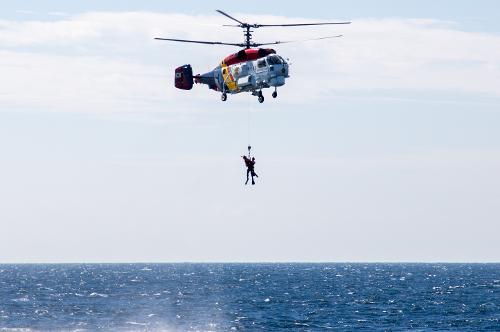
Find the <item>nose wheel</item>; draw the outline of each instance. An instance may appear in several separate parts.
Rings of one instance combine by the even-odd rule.
[[[272,94],[273,99],[274,98],[277,98],[278,95],[276,89]]]
[[[226,101],[227,99],[227,94],[226,93],[222,93],[221,98],[222,101]]]

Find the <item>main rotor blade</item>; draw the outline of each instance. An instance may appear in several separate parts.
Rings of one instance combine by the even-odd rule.
[[[241,25],[245,25],[246,24],[242,22],[233,17],[226,13],[221,10],[215,10],[219,13],[237,22]]]
[[[268,43],[260,43],[252,44],[252,46],[257,47],[257,46],[270,45],[280,44],[291,43],[300,42],[311,41],[328,39],[335,38],[339,38],[344,36],[342,35],[337,35],[333,36],[329,36],[316,38],[300,40],[290,41],[279,41]]]
[[[153,38],[157,40],[170,41],[180,42],[191,43],[205,44],[214,45],[228,45],[233,46],[244,47],[245,45],[246,44],[236,43],[229,43],[214,41],[205,41],[189,40],[181,39],[163,38]]]
[[[288,24],[256,24],[253,26],[254,28],[265,27],[284,27],[303,26],[309,26],[328,25],[332,25],[347,24],[351,24],[351,22],[323,22],[321,23],[308,23]]]

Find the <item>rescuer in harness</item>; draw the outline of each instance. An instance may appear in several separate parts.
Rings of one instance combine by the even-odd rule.
[[[242,156],[243,159],[247,168],[247,178],[245,184],[246,186],[248,183],[249,179],[249,175],[251,175],[252,181],[252,185],[255,185],[254,177],[258,177],[258,176],[255,172],[254,168],[255,164],[255,158],[250,155],[251,146],[248,146],[248,152],[249,150],[248,156]]]

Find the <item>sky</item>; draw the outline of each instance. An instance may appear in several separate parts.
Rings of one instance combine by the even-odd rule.
[[[81,262],[500,262],[500,70],[500,3],[496,1],[369,0],[252,3],[191,1],[4,1],[0,5],[0,263]],[[221,9],[242,20],[264,24],[348,20],[354,22],[347,26],[257,29],[254,34],[255,41],[296,40],[340,34],[344,38],[279,45],[276,52],[291,61],[290,77],[276,99],[270,98],[271,90],[264,90],[266,101],[261,105],[250,95],[229,95],[226,102],[203,85],[187,92],[173,87],[174,68],[189,63],[197,74],[209,71],[237,48],[170,43],[153,40],[157,37],[243,42],[242,31],[221,26],[232,22],[214,11]],[[245,168],[241,158],[250,143],[256,159],[257,185],[245,186]]]

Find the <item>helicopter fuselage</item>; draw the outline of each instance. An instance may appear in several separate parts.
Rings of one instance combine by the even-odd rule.
[[[259,102],[263,103],[264,99],[262,93],[262,89],[274,87],[273,97],[276,98],[277,94],[276,88],[285,85],[285,79],[289,77],[289,64],[272,49],[245,49],[227,57],[212,71],[199,75],[193,77],[190,65],[183,66],[176,69],[175,86],[180,89],[190,90],[194,83],[207,85],[211,89],[222,93],[221,98],[224,102],[227,98],[227,94],[235,94],[243,92],[251,92],[253,95],[258,96]]]
[[[298,27],[348,24],[352,22],[325,22],[303,23],[270,24],[250,23],[241,21],[221,10],[215,10],[220,14],[239,24],[225,25],[244,29],[244,43],[170,38],[155,38],[156,40],[211,45],[237,46],[246,48],[227,57],[213,70],[207,73],[193,77],[191,65],[185,65],[175,69],[175,86],[180,89],[187,90],[192,89],[194,83],[205,84],[211,89],[221,92],[222,101],[227,100],[227,94],[236,94],[242,92],[250,92],[258,97],[260,104],[264,101],[261,89],[275,87],[272,97],[277,98],[277,87],[285,85],[285,79],[289,77],[289,64],[272,49],[258,48],[259,46],[298,42],[296,41],[279,41],[263,43],[252,41],[253,29],[265,27]],[[343,37],[341,34],[303,40],[301,41],[320,40]]]

